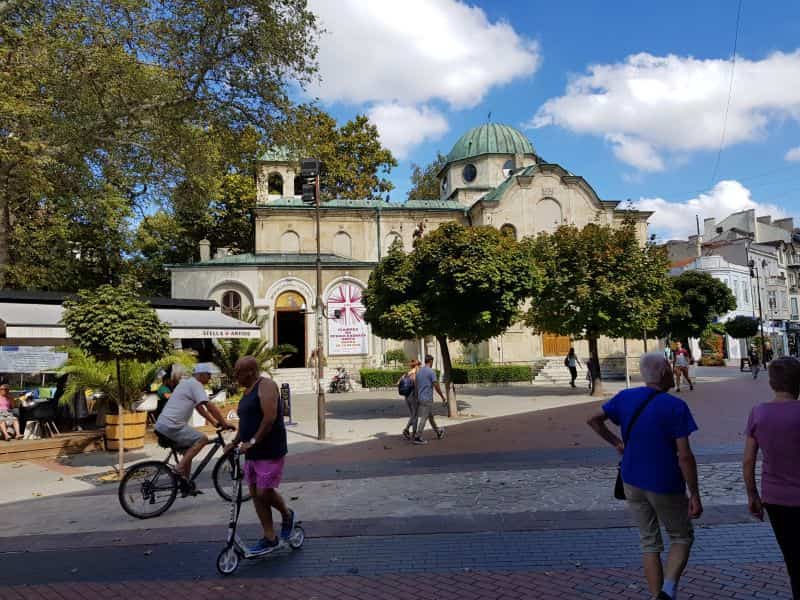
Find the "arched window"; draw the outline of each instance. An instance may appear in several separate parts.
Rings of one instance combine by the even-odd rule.
[[[274,172],[269,174],[268,179],[268,194],[273,195],[283,195],[283,177],[278,173]]]
[[[346,232],[340,231],[334,236],[333,245],[333,253],[339,256],[348,258],[352,256],[352,241],[350,237]]]
[[[290,230],[283,233],[280,240],[280,252],[284,254],[295,254],[300,252],[300,236],[295,232]]]
[[[301,196],[302,194],[303,178],[299,175],[294,177],[294,181],[293,186],[294,190],[293,192],[295,196]]]
[[[517,232],[515,226],[511,224],[504,224],[500,229],[500,233],[504,236],[516,240],[517,238]]]
[[[514,161],[510,159],[509,159],[504,162],[502,169],[503,174],[506,178],[510,175],[514,168]]]
[[[240,318],[242,309],[241,295],[235,291],[225,291],[222,296],[221,309],[223,314],[236,318]]]
[[[384,252],[388,253],[392,246],[397,242],[399,242],[401,248],[403,248],[402,238],[399,233],[394,232],[390,232],[385,238],[384,247]]]
[[[537,205],[535,211],[535,220],[537,232],[553,232],[563,223],[563,216],[561,206],[554,198],[543,198]]]

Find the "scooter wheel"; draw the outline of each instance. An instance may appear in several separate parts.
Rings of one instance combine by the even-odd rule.
[[[222,550],[218,556],[216,565],[219,573],[224,576],[233,574],[238,568],[240,561],[240,556],[233,546],[231,546]]]
[[[297,549],[301,548],[304,542],[305,538],[305,533],[302,527],[298,526],[295,526],[288,540],[289,544],[292,549]]]

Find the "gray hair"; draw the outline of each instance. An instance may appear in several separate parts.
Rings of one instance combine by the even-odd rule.
[[[670,364],[662,352],[650,352],[643,354],[640,358],[640,371],[645,383],[660,383],[666,373],[671,370]]]

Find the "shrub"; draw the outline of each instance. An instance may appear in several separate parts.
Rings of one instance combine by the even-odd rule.
[[[361,369],[360,372],[361,383],[362,387],[367,388],[394,387],[402,376],[407,371],[400,369]]]
[[[499,383],[531,381],[532,375],[530,366],[526,365],[482,365],[477,367],[465,366],[458,366],[453,368],[452,373],[453,383],[457,384],[474,383]]]
[[[705,355],[697,362],[702,366],[724,366],[725,362],[723,356],[717,353]]]

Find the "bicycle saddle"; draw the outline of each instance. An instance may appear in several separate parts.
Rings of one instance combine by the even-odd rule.
[[[173,441],[156,430],[155,432],[159,446],[166,449],[171,449],[176,445]]]

